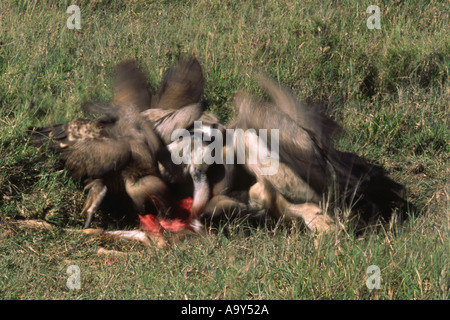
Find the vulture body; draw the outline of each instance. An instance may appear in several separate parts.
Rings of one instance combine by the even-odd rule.
[[[333,134],[340,129],[338,125],[321,113],[306,106],[297,99],[290,90],[265,77],[260,77],[260,83],[273,100],[269,102],[261,102],[242,94],[237,96],[236,103],[238,115],[233,124],[232,128],[253,129],[277,129],[279,133],[279,167],[275,174],[261,175],[261,169],[264,165],[260,162],[253,166],[246,158],[245,168],[258,181],[250,189],[250,203],[255,206],[266,209],[272,216],[301,217],[311,230],[319,232],[329,230],[338,222],[334,221],[319,206],[325,204],[351,208],[350,213],[359,219],[356,226],[359,230],[379,220],[388,221],[394,211],[405,214],[414,208],[403,198],[404,187],[387,176],[382,168],[354,154],[337,151],[333,145]],[[269,137],[263,141],[269,149],[271,140]],[[249,143],[245,141],[246,156],[249,151]]]
[[[89,227],[92,217],[108,193],[121,197],[123,201],[130,202],[133,206],[127,210],[135,213],[158,212],[170,213],[169,209],[175,201],[166,182],[162,180],[158,167],[158,159],[163,152],[166,144],[170,138],[169,132],[174,129],[189,127],[202,113],[202,108],[199,102],[203,91],[204,79],[200,65],[196,59],[180,60],[177,65],[166,72],[161,85],[155,95],[151,96],[146,85],[146,78],[133,61],[125,61],[117,66],[114,84],[114,97],[112,103],[88,103],[83,107],[88,112],[102,115],[98,120],[78,119],[68,123],[45,128],[30,130],[32,143],[37,146],[48,143],[51,148],[61,153],[66,168],[75,176],[84,180],[89,191],[81,214],[87,215],[85,228]]]

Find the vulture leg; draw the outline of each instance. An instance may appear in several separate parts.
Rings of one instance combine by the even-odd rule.
[[[89,190],[89,192],[84,206],[81,213],[83,216],[86,215],[86,219],[84,227],[85,229],[89,228],[90,224],[92,220],[93,216],[98,209],[104,198],[107,192],[107,188],[104,184],[102,179],[95,179],[86,186],[84,190]]]
[[[288,203],[281,195],[277,195],[277,204],[283,212],[283,216],[290,218],[301,218],[304,222],[307,227],[314,233],[321,234],[326,232],[331,231],[334,224],[333,220],[325,213],[322,210],[318,205],[314,203],[292,204]]]
[[[329,231],[331,231],[334,224],[332,219],[315,203],[309,202],[298,204],[294,204],[286,200],[282,195],[278,193],[271,187],[267,183],[265,184],[258,182],[250,188],[250,206],[257,208],[264,208],[268,210],[270,214],[276,218],[284,217],[290,219],[301,218],[305,224],[312,232],[320,234]]]
[[[225,217],[230,218],[238,218],[247,217],[253,221],[259,221],[266,218],[266,210],[262,208],[255,208],[251,207],[235,198],[225,195],[219,195],[213,197],[207,204],[203,213],[200,220],[209,220],[214,221],[218,220],[225,215]]]

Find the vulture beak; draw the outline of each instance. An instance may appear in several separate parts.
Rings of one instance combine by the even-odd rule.
[[[192,165],[190,171],[191,176],[193,181],[193,195],[192,214],[192,218],[195,219],[199,217],[203,212],[208,201],[210,196],[210,189],[207,175],[205,171]]]

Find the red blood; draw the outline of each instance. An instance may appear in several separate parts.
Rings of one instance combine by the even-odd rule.
[[[149,214],[145,215],[139,215],[140,221],[140,227],[146,231],[150,233],[154,233],[159,234],[163,233],[164,229],[161,225],[159,221],[159,218],[152,214]]]
[[[181,200],[175,203],[174,212],[174,216],[172,219],[160,218],[153,214],[139,215],[140,221],[140,227],[144,230],[150,233],[157,234],[161,234],[165,231],[174,232],[179,232],[185,230],[189,230],[194,231],[190,224],[191,219],[192,197],[181,199]],[[157,203],[159,201],[154,201]]]
[[[176,203],[178,207],[183,209],[189,212],[190,214],[192,207],[193,201],[192,197],[188,197],[180,200]]]

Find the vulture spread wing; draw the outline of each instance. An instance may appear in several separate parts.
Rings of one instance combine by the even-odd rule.
[[[195,103],[199,102],[202,94],[205,80],[204,79],[201,65],[196,58],[180,60],[176,66],[168,69],[163,77],[162,83],[156,93],[152,98],[151,105],[152,108],[167,109],[175,109]]]
[[[145,76],[138,67],[135,62],[131,60],[121,62],[116,68],[114,87],[114,93],[113,102],[118,105],[134,105],[140,111],[148,109],[151,103],[151,96],[147,86],[147,80]]]

